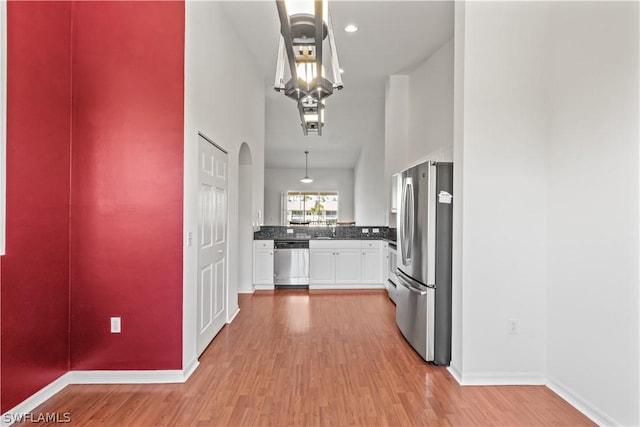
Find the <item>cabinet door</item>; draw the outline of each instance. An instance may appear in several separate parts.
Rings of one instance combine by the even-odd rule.
[[[381,249],[363,249],[362,254],[362,283],[382,283],[383,262]]]
[[[361,265],[362,257],[360,249],[338,249],[336,257],[336,266],[335,283],[361,283]]]
[[[274,264],[273,249],[255,249],[254,276],[254,284],[259,285],[273,285],[274,282],[273,271]]]
[[[391,184],[390,207],[390,213],[397,213],[398,201],[399,188],[400,182],[400,174],[392,174]]]
[[[309,272],[310,276],[309,280],[311,284],[330,284],[335,282],[335,249],[310,249],[310,261]]]

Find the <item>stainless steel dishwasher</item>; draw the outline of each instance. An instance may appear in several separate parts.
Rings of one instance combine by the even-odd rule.
[[[276,288],[308,288],[309,284],[309,241],[275,241],[274,268],[274,283]]]

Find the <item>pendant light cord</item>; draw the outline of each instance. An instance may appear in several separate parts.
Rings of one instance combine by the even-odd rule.
[[[309,150],[305,151],[305,177],[308,177],[308,156]]]

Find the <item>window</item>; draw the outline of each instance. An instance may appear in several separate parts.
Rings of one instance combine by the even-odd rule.
[[[312,192],[292,191],[287,192],[286,213],[286,223],[292,225],[332,226],[336,224],[338,217],[338,192],[320,192],[316,191]]]

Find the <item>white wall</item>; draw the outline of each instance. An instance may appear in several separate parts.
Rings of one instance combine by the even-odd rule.
[[[251,259],[241,259],[238,255],[238,220],[239,152],[242,142],[247,142],[252,154],[253,204],[252,212],[263,209],[264,161],[264,102],[247,102],[248,99],[264,99],[264,84],[262,76],[255,74],[252,59],[221,11],[218,2],[190,2],[186,3],[185,76],[185,106],[184,233],[196,232],[198,217],[197,139],[199,130],[228,152],[229,165],[228,200],[228,316],[234,315],[238,309],[237,300],[238,268],[251,269]],[[184,281],[183,328],[183,365],[188,366],[196,357],[196,318],[197,248],[185,246],[183,271]]]
[[[392,175],[401,172],[406,166],[407,162],[409,122],[409,75],[392,75],[387,77],[385,84],[385,130],[384,153],[384,188],[386,193],[385,202],[385,208],[388,212],[388,226],[397,228],[397,214],[390,212],[391,197]]]
[[[385,108],[384,179],[383,184],[385,189],[384,208],[388,211],[390,202],[391,186],[391,175],[426,160],[453,161],[453,108],[454,40],[450,39],[428,58],[407,75],[392,75],[387,78],[385,86]],[[395,227],[397,219],[395,214],[387,214],[388,225]]]
[[[454,106],[453,114],[454,174],[454,188],[452,252],[452,344],[450,370],[460,382],[463,369],[463,308],[462,243],[463,230],[462,225],[464,197],[462,184],[463,180],[464,160],[463,152],[464,140],[464,65],[465,43],[465,2],[455,2],[454,11],[454,94],[453,98]]]
[[[352,221],[354,217],[354,169],[309,169],[309,176],[315,180],[311,183],[305,185],[299,181],[305,174],[305,169],[276,169],[266,168],[265,173],[264,191],[265,203],[265,225],[280,225],[281,213],[281,194],[290,191],[306,191],[310,190],[321,191],[338,191],[339,196],[338,217],[339,221]]]
[[[239,183],[238,188],[239,192],[238,207],[238,259],[243,261],[253,259],[253,231],[257,218],[257,212],[254,212],[253,205],[254,196],[253,193],[253,165],[250,150],[245,142],[240,148],[239,175]],[[238,264],[238,292],[243,292],[248,293],[253,292],[254,288],[252,277],[252,268],[246,268],[246,264],[243,262]]]
[[[465,191],[457,196],[455,228],[454,335],[453,370],[463,383],[544,382],[597,422],[606,425],[640,425],[639,276],[638,268],[640,227],[639,140],[639,3],[575,2],[469,2],[456,9],[456,77],[455,142],[456,176]],[[507,334],[508,319],[519,320],[519,334]]]
[[[452,38],[413,71],[409,75],[409,136],[407,150],[409,161],[422,158],[426,159],[428,155],[445,147],[452,148],[453,142],[453,90],[454,68],[454,42]]]
[[[464,153],[462,226],[464,231],[462,244],[463,306],[463,334],[462,382],[510,382],[543,383],[545,370],[546,232],[546,173],[545,169],[547,130],[545,86],[546,48],[546,7],[528,3],[472,3],[466,3],[464,74],[464,136],[461,147]],[[517,335],[508,335],[508,319],[517,319],[520,331]]]
[[[381,136],[374,140],[368,145],[362,148],[358,162],[354,170],[354,206],[355,214],[354,218],[357,226],[380,225],[387,225],[388,218],[387,211],[388,200],[389,196],[387,192],[381,191],[384,187],[385,178],[381,173],[384,169],[384,152],[383,137]]]
[[[387,77],[385,88],[385,148],[384,152],[385,168],[385,174],[389,176],[405,169],[408,163],[409,119],[409,75],[392,75]]]
[[[383,173],[385,166],[384,158],[385,146],[384,122],[385,118],[384,100],[375,97],[369,100],[365,99],[361,101],[363,105],[361,110],[353,114],[365,114],[365,120],[360,120],[359,138],[365,142],[362,146],[359,157],[354,169],[354,218],[358,226],[377,225],[386,225],[388,220],[387,207],[386,209],[388,194],[382,190],[386,181]]]
[[[607,425],[640,425],[639,283],[638,262],[640,255],[638,244],[640,211],[639,202],[639,8],[637,2],[623,2],[618,4],[569,2],[552,6],[550,32],[550,79],[549,92],[551,108],[550,148],[548,161],[549,179],[548,328],[547,361],[548,378],[553,388],[566,393],[589,409]]]

